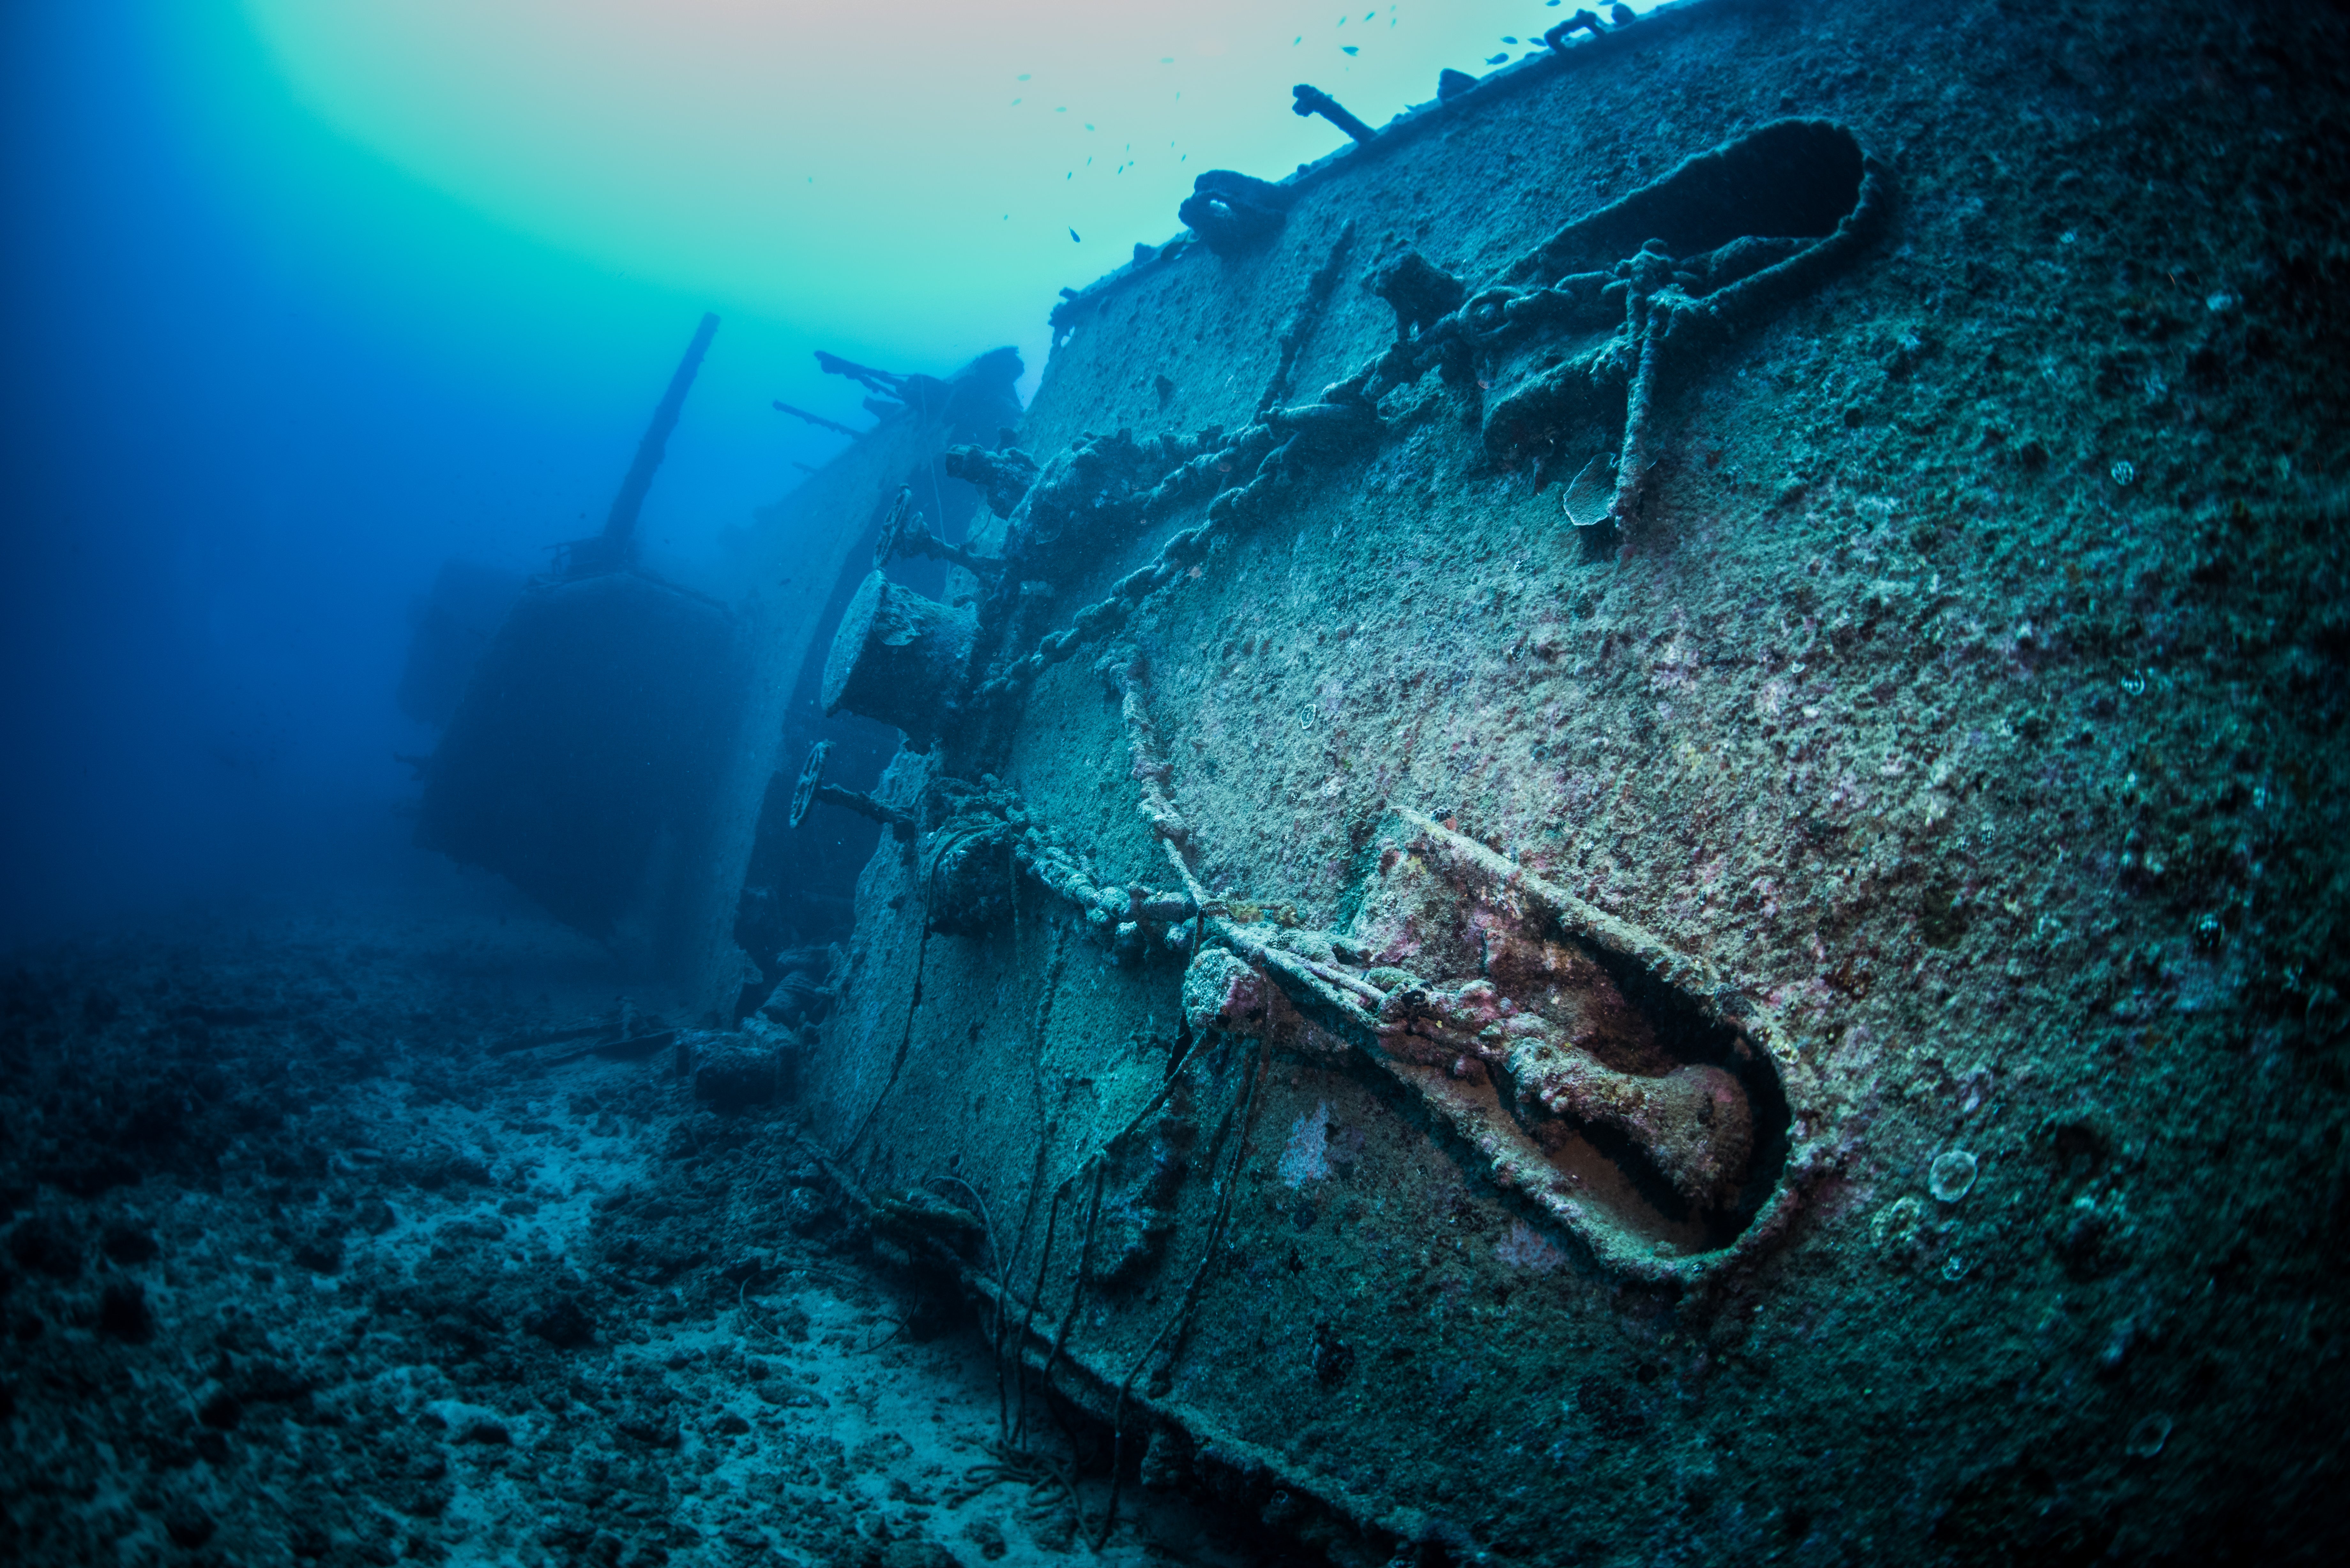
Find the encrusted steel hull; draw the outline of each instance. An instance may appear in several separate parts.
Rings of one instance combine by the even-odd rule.
[[[1196,1486],[1350,1563],[1389,1559],[2137,1561],[2211,1539],[2341,1389],[2342,1292],[2321,1269],[2345,1226],[2337,830],[2343,701],[2340,307],[2319,277],[2341,244],[2340,24],[2308,13],[1689,5],[1489,81],[1300,175],[1250,233],[1160,252],[1075,297],[1013,459],[964,458],[1002,515],[971,543],[1008,567],[953,578],[977,628],[909,706],[923,729],[878,793],[920,824],[867,867],[844,992],[808,1066],[811,1125],[857,1186],[983,1210],[984,1243],[932,1240],[1028,1371],[1099,1420],[1121,1486]],[[2272,1495],[2273,1540],[2305,1539],[2339,1437]]]

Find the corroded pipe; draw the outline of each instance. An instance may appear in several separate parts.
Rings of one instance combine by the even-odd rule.
[[[1293,88],[1294,98],[1293,111],[1301,117],[1319,115],[1360,143],[1367,143],[1376,139],[1378,132],[1342,107],[1326,92],[1308,84],[1298,84]]]

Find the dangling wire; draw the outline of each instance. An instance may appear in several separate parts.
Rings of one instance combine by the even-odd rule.
[[[1205,1249],[1177,1308],[1134,1361],[1119,1388],[1112,1410],[1113,1458],[1109,1495],[1101,1525],[1091,1540],[1097,1552],[1107,1542],[1115,1521],[1122,1480],[1123,1412],[1133,1385],[1163,1341],[1174,1340],[1170,1358],[1180,1352],[1182,1337],[1206,1280],[1221,1251],[1222,1239],[1253,1129],[1253,1111],[1268,1057],[1266,1043],[1261,1038],[1247,1076],[1234,1151],[1220,1187],[1219,1202],[1211,1222]]]
[[[923,979],[928,940],[931,930],[937,876],[948,855],[993,830],[992,826],[968,830],[949,838],[941,832],[941,840],[921,879],[923,894],[912,989],[901,1037],[884,1086],[850,1137],[833,1158],[845,1163],[895,1086],[910,1051],[915,1021],[923,999]]]

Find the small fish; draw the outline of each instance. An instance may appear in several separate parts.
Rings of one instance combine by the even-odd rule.
[[[1073,242],[1077,243],[1082,243],[1081,238],[1077,232],[1072,226],[1068,232]]]
[[[1490,66],[1502,64],[1509,58],[1505,51],[1487,58],[1485,63]]]
[[[1342,46],[1342,51],[1351,57],[1358,55],[1359,51],[1358,47],[1349,46]]]

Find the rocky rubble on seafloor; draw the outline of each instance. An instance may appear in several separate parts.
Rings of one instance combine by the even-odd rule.
[[[961,1309],[926,1285],[834,1184],[779,1097],[744,1089],[758,1066],[786,1085],[793,1038],[754,1019],[750,1033],[673,1030],[631,1005],[584,1026],[515,992],[514,968],[549,958],[592,974],[601,959],[577,940],[516,914],[513,926],[298,918],[246,938],[129,942],[26,961],[0,982],[0,1551],[12,1563],[795,1563],[942,1568],[1069,1552],[1097,1511],[1083,1423],[1003,1448],[992,1360]],[[1252,1560],[1172,1498],[1129,1500],[1100,1555],[1110,1562]]]

